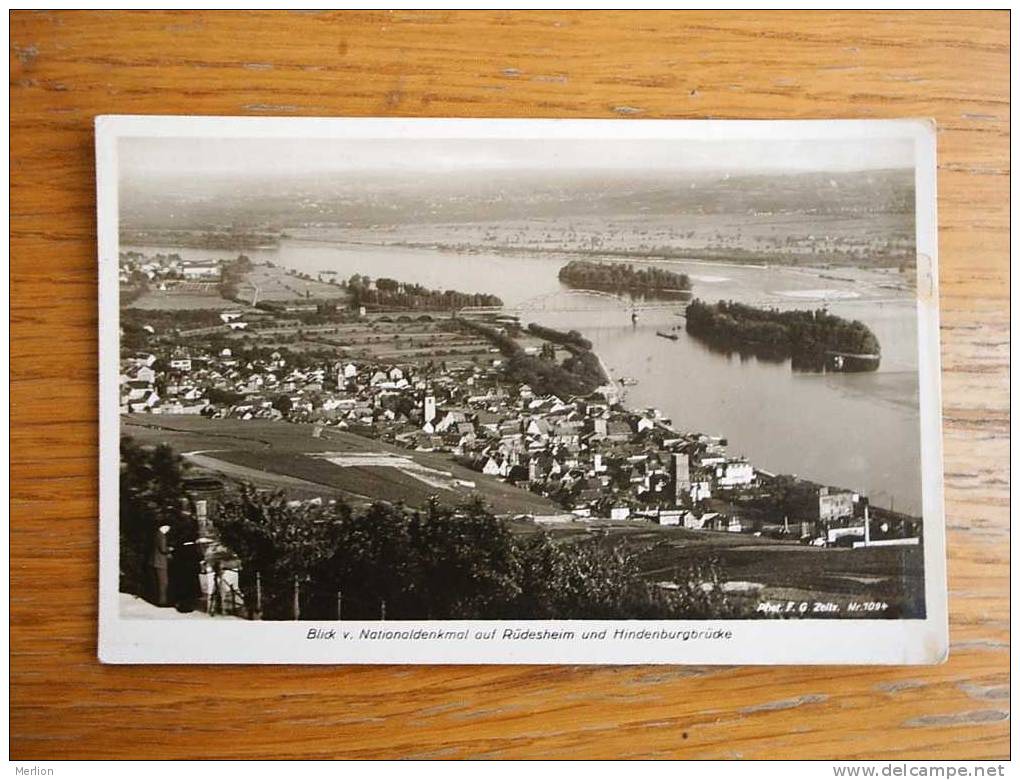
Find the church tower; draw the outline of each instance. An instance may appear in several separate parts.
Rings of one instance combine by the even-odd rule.
[[[427,391],[423,399],[423,419],[422,423],[426,424],[434,421],[437,415],[436,402],[435,396]]]
[[[675,489],[675,501],[677,505],[684,503],[690,497],[691,486],[689,456],[685,453],[673,453],[673,473]]]

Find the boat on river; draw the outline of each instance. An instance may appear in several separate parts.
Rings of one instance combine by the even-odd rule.
[[[679,337],[674,333],[669,333],[661,331],[657,331],[656,335],[673,341],[677,341]]]
[[[850,353],[831,350],[825,352],[825,368],[830,371],[847,373],[877,371],[881,358],[880,354],[866,354]]]

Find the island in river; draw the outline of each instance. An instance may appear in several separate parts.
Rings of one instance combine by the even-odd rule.
[[[712,305],[695,298],[686,308],[686,331],[691,335],[713,346],[766,359],[782,360],[791,359],[792,369],[812,371],[831,370],[849,372],[876,371],[880,362],[880,344],[873,332],[862,322],[843,319],[824,310],[786,310],[759,308],[740,303],[720,301]]]
[[[560,281],[570,288],[606,291],[616,293],[659,294],[672,295],[690,293],[691,283],[688,275],[653,266],[645,267],[637,267],[628,263],[612,263],[574,260],[561,268],[558,275]]]

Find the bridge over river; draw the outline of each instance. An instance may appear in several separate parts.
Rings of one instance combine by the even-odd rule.
[[[535,312],[582,312],[603,311],[610,305],[633,311],[667,310],[682,315],[691,296],[652,300],[646,299],[635,299],[627,295],[593,290],[560,290],[530,298],[512,305],[500,307],[466,307],[460,310],[464,313],[487,314],[524,315]],[[839,297],[800,298],[767,298],[737,301],[743,304],[761,308],[787,307],[794,308],[826,308],[830,305],[842,303],[899,303],[903,301],[903,297]]]
[[[671,300],[648,300],[634,299],[626,295],[594,290],[562,290],[536,296],[512,305],[500,307],[466,307],[460,310],[465,313],[486,313],[518,315],[542,311],[571,312],[604,311],[608,304],[631,310],[682,310],[689,299],[677,297]]]

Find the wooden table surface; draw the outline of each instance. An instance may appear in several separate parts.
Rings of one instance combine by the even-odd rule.
[[[111,757],[379,757],[1000,758],[1008,755],[1009,360],[1009,14],[1005,12],[11,12],[11,755],[16,759]],[[576,667],[113,667],[96,661],[97,561],[97,291],[92,117],[104,113],[363,116],[706,118],[819,118],[934,117],[938,124],[942,342],[951,640],[949,663],[927,668]]]

